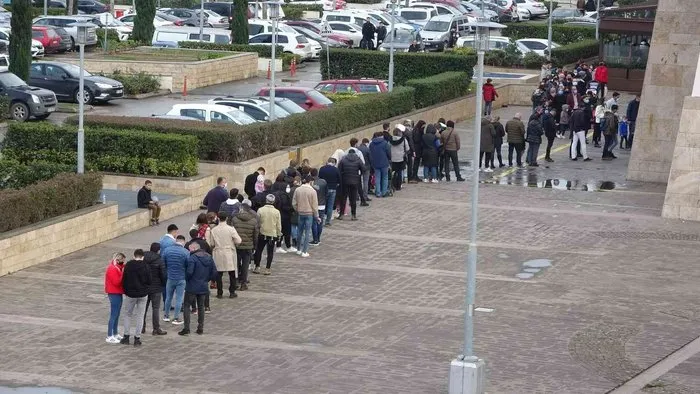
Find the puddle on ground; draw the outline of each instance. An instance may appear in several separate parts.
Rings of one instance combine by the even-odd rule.
[[[567,190],[593,192],[607,191],[618,189],[625,189],[624,185],[611,181],[587,181],[560,179],[542,179],[536,174],[513,174],[498,178],[484,179],[479,182],[483,184],[506,185],[511,185],[535,188],[562,190]]]
[[[78,393],[67,389],[56,387],[14,387],[0,386],[0,394],[76,394]]]
[[[526,280],[531,279],[536,275],[543,272],[543,271],[552,266],[552,260],[546,259],[534,259],[523,262],[521,266],[521,272],[517,273],[515,276],[520,279]]]

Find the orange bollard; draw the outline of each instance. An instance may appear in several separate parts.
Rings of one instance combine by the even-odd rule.
[[[187,96],[187,78],[188,77],[184,76],[184,81],[183,85],[182,96],[185,97]]]
[[[271,77],[271,61],[269,61],[268,64],[267,75],[267,79],[270,79]]]
[[[296,73],[296,58],[293,58],[291,63],[290,70],[291,72],[291,76],[294,77]]]

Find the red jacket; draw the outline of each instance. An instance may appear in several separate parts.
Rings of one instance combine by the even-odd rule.
[[[492,84],[486,82],[483,86],[483,96],[484,100],[488,102],[495,101],[495,100],[498,96],[498,95],[495,88]]]
[[[607,84],[608,82],[608,70],[606,66],[602,65],[598,66],[595,70],[594,80],[598,82]]]
[[[113,259],[109,264],[106,270],[105,275],[105,293],[110,294],[124,294],[124,291],[122,283],[123,270],[123,266],[118,265]]]

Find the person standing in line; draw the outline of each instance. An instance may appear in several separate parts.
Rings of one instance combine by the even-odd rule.
[[[336,200],[338,190],[341,184],[341,176],[340,172],[336,166],[336,161],[332,157],[328,159],[327,164],[320,168],[318,177],[326,182],[326,195],[323,199],[323,204],[326,206],[325,215],[321,217],[325,219],[325,225],[330,227]],[[321,204],[322,200],[319,200],[319,204]]]
[[[197,308],[200,312],[198,315],[198,324],[196,333],[202,336],[205,316],[204,309],[205,297],[209,294],[208,283],[211,280],[218,277],[214,261],[210,255],[200,248],[199,243],[192,243],[189,247],[190,255],[187,260],[186,275],[186,282],[185,305],[189,305],[196,302]],[[178,334],[182,336],[190,334],[190,321],[191,315],[190,308],[186,307],[184,313],[184,327]],[[222,223],[226,221],[222,219]]]
[[[327,184],[325,180],[318,177],[318,169],[312,168],[309,175],[314,179],[314,188],[317,192],[317,198],[319,203],[318,208],[318,216],[323,219],[323,218],[326,214],[326,207],[325,203],[327,192]],[[312,240],[310,244],[314,246],[319,245],[323,229],[323,220],[319,222],[315,220],[312,224]],[[360,152],[352,148],[347,152],[354,152],[358,157]],[[364,203],[366,207],[369,204]]]
[[[607,67],[605,63],[601,61],[595,69],[594,74],[594,81],[598,82],[597,93],[597,97],[599,97],[599,102],[603,103],[603,97],[605,97],[606,89],[608,82],[608,71]]]
[[[362,175],[362,189],[361,191],[364,197],[364,202],[370,202],[372,198],[369,198],[369,184],[370,174],[372,171],[372,165],[370,155],[369,143],[370,143],[369,139],[363,138],[360,145],[359,144],[358,149],[361,153],[363,157],[365,165],[365,170]],[[327,212],[330,209],[331,215],[333,210],[328,207],[327,203]]]
[[[605,114],[605,110],[604,97],[603,97],[600,103],[596,107],[594,113],[594,127],[593,140],[595,148],[601,147],[600,143],[601,137],[601,122]]]
[[[508,149],[508,157],[509,167],[513,167],[513,152],[516,151],[516,163],[518,167],[522,167],[522,156],[525,146],[525,126],[521,120],[521,113],[516,113],[513,119],[509,120],[506,124],[505,131],[507,135]]]
[[[294,215],[292,204],[292,186],[285,182],[284,185],[279,184],[279,189],[275,191],[275,207],[279,210],[281,218],[282,236],[277,239],[276,246],[277,246],[276,253],[285,254],[288,252],[295,253],[296,251],[293,245],[292,219]],[[253,239],[257,242],[257,236]],[[283,241],[285,247],[282,247]]]
[[[186,240],[184,236],[178,234],[174,245],[164,250],[161,243],[161,256],[166,268],[167,275],[166,288],[165,309],[163,321],[170,322],[171,320],[169,316],[173,302],[173,296],[175,299],[175,309],[172,324],[179,325],[183,323],[179,316],[183,303],[185,287],[185,276],[186,264],[189,253],[184,247]]]
[[[401,190],[403,179],[403,170],[405,169],[406,161],[406,156],[410,149],[407,141],[403,134],[405,127],[402,125],[397,125],[393,132],[392,140],[390,142],[391,167],[392,173],[391,178],[391,182],[394,190]]]
[[[302,179],[302,185],[294,191],[293,200],[293,205],[296,212],[298,212],[298,230],[297,243],[299,247],[297,254],[303,257],[309,257],[308,250],[311,227],[312,220],[321,220],[318,216],[318,203],[317,194],[313,187],[313,180],[310,176]]]
[[[259,208],[263,207],[266,203],[266,197],[271,194],[275,195],[272,189],[273,182],[267,178],[263,184],[263,191],[258,193],[250,200],[253,205],[253,209],[257,211]],[[278,207],[277,205],[276,203],[276,207]]]
[[[486,116],[482,118],[481,125],[480,155],[479,164],[479,170],[482,171],[482,159],[485,159],[483,172],[493,172],[490,166],[494,149],[495,128],[491,122],[490,116]]]
[[[497,156],[499,163],[499,168],[505,167],[503,161],[501,149],[503,144],[503,137],[505,137],[505,132],[504,125],[500,121],[500,116],[495,116],[492,123],[496,134],[494,140],[494,153],[491,158],[491,168],[494,169],[495,167],[495,159]]]
[[[442,136],[447,128],[446,121],[444,118],[440,118],[436,126],[438,132],[435,134],[439,141],[437,148],[438,154],[438,180],[442,181],[445,176],[444,174],[445,166],[445,157],[444,144],[442,144]]]
[[[438,171],[437,167],[439,163],[438,154],[438,148],[439,140],[436,134],[437,130],[435,125],[431,123],[426,126],[426,130],[422,137],[422,145],[423,149],[422,153],[423,169],[423,182],[425,183],[429,182],[438,183]]]
[[[409,183],[417,183],[421,181],[418,175],[418,171],[420,167],[423,153],[423,137],[425,129],[425,123],[423,120],[419,120],[415,125],[412,131],[412,140],[414,145],[414,149],[413,156],[414,156],[412,168],[410,170],[409,179]]]
[[[238,198],[239,194],[239,190],[236,188],[232,188],[229,193],[229,198],[221,204],[217,212],[217,213],[222,211],[227,213],[229,220],[239,212],[240,206],[240,201]]]
[[[140,333],[144,334],[146,329],[146,321],[148,314],[148,306],[151,305],[152,311],[152,335],[165,335],[168,333],[160,328],[160,312],[163,288],[167,280],[165,266],[159,254],[160,248],[160,243],[151,243],[149,251],[144,252],[144,263],[148,266],[151,276],[151,283],[148,289],[148,296],[143,318],[143,327]]]
[[[150,180],[146,180],[144,186],[138,191],[137,196],[137,200],[138,208],[147,209],[151,212],[150,226],[159,225],[159,218],[161,210],[158,200],[152,197],[152,183]]]
[[[132,321],[136,322],[133,332],[134,340],[133,346],[142,346],[140,335],[143,322],[142,317],[145,312],[146,305],[149,288],[151,284],[151,277],[150,270],[144,261],[144,253],[142,249],[136,249],[134,253],[134,259],[126,263],[123,273],[123,284],[125,296],[124,336],[119,343],[129,345],[130,343],[130,334],[132,331]]]
[[[124,254],[120,253],[115,253],[107,266],[105,274],[104,287],[110,303],[110,312],[106,342],[112,344],[118,344],[122,338],[118,333],[119,318],[122,304],[124,291],[122,281],[123,277],[124,263],[126,258]]]
[[[262,274],[267,275],[271,275],[271,265],[273,260],[275,241],[282,236],[282,231],[281,216],[279,210],[275,208],[275,196],[271,194],[267,196],[266,205],[262,207],[258,210],[259,220],[260,225],[256,243],[254,262],[255,266],[253,273],[257,274],[260,273],[260,266],[263,249],[267,249],[267,256],[266,267]]]
[[[221,205],[224,202],[229,198],[229,194],[227,190],[226,191],[227,183],[226,178],[220,176],[217,180],[217,185],[209,191],[203,200],[202,205],[207,207],[207,213],[213,212],[214,213],[218,212]]]
[[[491,78],[487,78],[486,82],[483,86],[484,111],[484,115],[490,116],[492,111],[493,106],[493,102],[499,97],[497,92],[493,84]]]
[[[259,167],[256,171],[246,177],[244,181],[244,191],[250,200],[256,193],[255,186],[259,175],[265,175],[265,170],[263,167]]]
[[[217,289],[217,298],[223,298],[223,276],[227,271],[229,278],[229,298],[236,298],[237,294],[235,293],[236,287],[237,266],[236,245],[241,244],[241,239],[234,227],[230,226],[227,222],[228,217],[225,212],[219,212],[219,224],[210,231],[209,236],[206,240],[211,247],[213,252],[213,258],[218,273],[216,277]]]
[[[358,139],[353,137],[350,141],[350,147],[347,152],[354,151],[360,159],[365,166],[366,161],[361,149],[358,148]],[[358,194],[361,202],[361,206],[369,206],[366,198],[362,192],[362,189],[360,189]],[[319,200],[319,204],[322,205],[322,200]],[[315,184],[316,187],[316,181]],[[368,153],[369,155],[369,150]]]
[[[586,149],[586,132],[589,126],[586,122],[586,117],[583,109],[577,107],[573,112],[570,118],[570,126],[573,136],[570,152],[571,160],[576,162],[577,158],[577,148],[580,146],[584,161],[591,161],[590,157],[588,157]]]
[[[641,95],[637,94],[632,101],[628,104],[626,112],[626,116],[628,124],[628,140],[627,149],[631,149],[633,143],[636,126],[636,122],[638,115],[640,103],[640,96]]]
[[[177,238],[179,228],[174,224],[170,224],[167,228],[167,233],[159,240],[160,250],[161,255],[170,247],[175,245],[176,241],[176,236]]]
[[[619,121],[617,117],[618,106],[614,104],[608,109],[607,109],[601,126],[605,140],[605,144],[603,150],[603,154],[602,159],[608,161],[617,158],[612,152],[612,151],[617,144],[617,135],[619,127]]]
[[[552,109],[545,113],[542,119],[542,127],[545,135],[548,140],[546,150],[545,161],[550,162],[554,161],[551,157],[551,149],[555,140],[557,132],[557,127],[555,122],[556,114],[556,109]]]
[[[570,117],[569,108],[568,104],[564,104],[562,107],[562,111],[560,115],[560,121],[557,136],[559,138],[564,140],[566,132],[569,128],[569,121]]]
[[[619,123],[619,134],[618,132],[620,139],[620,149],[622,150],[629,149],[628,131],[629,123],[626,118],[627,117],[623,116]]]
[[[528,149],[526,159],[527,164],[532,167],[538,167],[537,159],[539,147],[541,145],[543,132],[542,122],[540,119],[540,113],[541,109],[539,109],[533,113],[530,118],[527,129],[526,139],[528,143]]]
[[[258,238],[259,228],[260,225],[258,215],[252,208],[252,202],[246,198],[241,205],[240,211],[236,214],[232,220],[233,227],[237,230],[242,242],[236,246],[236,253],[239,276],[238,278],[240,291],[244,291],[248,289],[248,272],[251,261],[252,254],[255,249],[255,244]]]
[[[378,198],[385,197],[388,195],[388,171],[391,157],[391,153],[389,145],[385,139],[382,132],[376,132],[370,144],[370,160],[375,172],[375,193]]]
[[[619,105],[618,103],[620,94],[618,92],[614,92],[611,99],[605,101],[605,107],[609,109],[611,109],[613,105]]]
[[[444,147],[445,163],[445,178],[447,182],[450,182],[450,161],[451,161],[455,171],[456,181],[461,182],[466,180],[461,176],[458,159],[458,152],[461,148],[461,144],[459,134],[454,130],[455,124],[452,120],[446,122],[447,127],[446,131],[441,134],[442,143]]]
[[[403,125],[405,129],[403,131],[403,135],[409,147],[409,150],[406,155],[406,162],[405,169],[402,173],[406,182],[410,183],[411,178],[411,174],[410,174],[415,156],[415,144],[413,140],[413,121],[409,119],[406,119]]]
[[[361,186],[361,175],[364,169],[364,165],[359,159],[355,152],[349,152],[341,161],[338,167],[341,175],[342,193],[340,201],[340,215],[336,220],[342,220],[346,209],[346,203],[348,199],[350,200],[351,220],[357,220],[356,215],[356,211],[358,192]]]

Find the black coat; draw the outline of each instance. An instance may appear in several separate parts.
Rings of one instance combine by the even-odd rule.
[[[365,168],[358,155],[351,151],[339,162],[338,169],[341,174],[342,184],[347,185],[357,185],[361,184],[361,175]]]
[[[149,290],[152,282],[150,268],[144,261],[132,260],[127,262],[124,268],[122,281],[124,290],[126,296],[133,298],[145,297],[149,294]]]
[[[244,189],[244,193],[245,192],[249,199],[256,195],[255,188],[255,183],[256,185],[258,175],[259,175],[257,171],[245,177]]]
[[[542,125],[544,132],[545,136],[550,139],[556,137],[557,130],[554,116],[548,113],[543,116],[542,121]]]
[[[435,146],[436,135],[432,133],[425,133],[422,138],[422,159],[424,167],[438,167],[438,154],[437,149]]]
[[[159,254],[149,251],[145,251],[144,261],[150,270],[151,278],[151,283],[148,290],[149,294],[162,292],[167,280],[167,276],[165,266],[161,259]]]
[[[144,186],[138,191],[137,198],[137,203],[139,208],[148,208],[149,202],[152,201],[151,190],[149,190]]]
[[[414,128],[412,132],[413,149],[415,153],[417,158],[418,158],[422,157],[423,149],[423,135],[424,131],[423,130],[418,128]]]
[[[527,134],[526,139],[528,143],[539,144],[542,142],[543,129],[542,124],[540,120],[537,116],[532,116],[528,124],[527,129]]]
[[[573,112],[570,118],[570,129],[573,132],[584,131],[588,130],[590,125],[587,121],[585,111],[581,109],[578,109]]]

